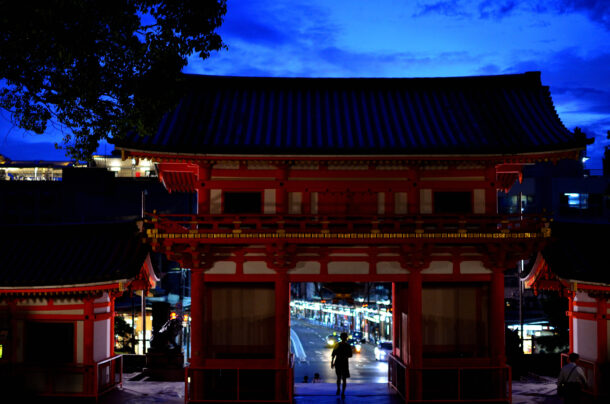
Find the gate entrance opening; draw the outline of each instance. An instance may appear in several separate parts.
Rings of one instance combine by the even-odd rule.
[[[291,344],[291,352],[294,357],[294,383],[336,383],[336,373],[330,366],[332,350],[338,341],[341,333],[346,331],[352,352],[350,360],[350,377],[347,383],[383,383],[387,386],[388,378],[388,358],[392,351],[393,330],[392,301],[392,284],[387,282],[337,283],[302,282],[291,284],[290,320],[291,324],[290,336]]]

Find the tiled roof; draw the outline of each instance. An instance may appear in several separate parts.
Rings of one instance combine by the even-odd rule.
[[[193,172],[175,171],[168,171],[170,170],[161,172],[161,180],[166,188],[170,193],[175,192],[195,192],[197,189],[197,180]]]
[[[543,250],[542,254],[552,272],[563,279],[587,282],[602,283],[610,285],[610,271],[608,265],[608,234],[610,234],[610,223],[600,223],[596,224],[584,223],[572,223],[552,222],[552,229],[553,242]]]
[[[134,222],[121,223],[18,226],[0,226],[4,239],[0,246],[0,287],[72,285],[129,279],[138,275],[150,248],[142,242],[142,236]]]
[[[587,139],[576,137],[565,128],[555,111],[548,87],[542,85],[538,72],[511,75],[446,78],[269,78],[246,77],[187,76],[188,93],[173,111],[164,116],[155,136],[143,137],[133,134],[118,142],[116,147],[133,150],[196,154],[348,155],[478,154],[508,154],[584,148]]]

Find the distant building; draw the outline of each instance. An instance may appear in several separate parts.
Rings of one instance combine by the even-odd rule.
[[[0,180],[15,181],[61,181],[63,177],[63,169],[69,167],[96,167],[105,169],[113,173],[115,177],[119,177],[124,178],[129,177],[133,178],[156,177],[156,173],[154,165],[145,160],[140,162],[135,159],[122,160],[121,156],[113,155],[93,155],[93,161],[89,164],[77,163],[70,161],[54,161],[32,160],[16,161],[12,160],[7,157],[0,155]]]
[[[14,161],[4,156],[0,155],[0,181],[61,181],[63,169],[67,167],[72,167],[76,165],[71,162],[67,161],[43,161],[39,160],[31,161]]]

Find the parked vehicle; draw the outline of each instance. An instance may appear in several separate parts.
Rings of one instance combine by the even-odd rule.
[[[387,361],[388,356],[392,353],[392,342],[379,342],[375,348],[374,352],[375,354],[375,359],[378,361]]]
[[[347,341],[349,345],[350,344],[353,353],[360,353],[362,348],[362,346],[360,342],[358,340],[354,339],[349,339]]]
[[[362,332],[358,331],[356,331],[352,333],[352,338],[361,343],[365,343],[366,341]]]
[[[339,334],[335,332],[334,333],[329,335],[325,338],[326,346],[330,348],[334,347],[336,343],[338,343],[340,340]]]

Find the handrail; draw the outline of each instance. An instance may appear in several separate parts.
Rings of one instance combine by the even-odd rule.
[[[27,363],[13,364],[15,375],[30,375],[33,373],[38,373],[45,379],[45,389],[37,394],[45,396],[66,396],[89,397],[98,397],[118,385],[122,385],[122,355],[116,355],[96,363],[86,364],[79,363],[61,364]],[[76,374],[83,375],[82,380],[82,390],[69,392],[63,391],[56,391],[56,384],[55,377],[62,374]],[[105,368],[109,369],[107,374],[100,370]],[[106,376],[104,380],[100,380],[101,376]]]
[[[123,357],[122,353],[117,355],[113,356],[103,360],[96,363],[98,366],[102,365],[108,362],[110,362]]]
[[[123,355],[115,355],[115,356],[108,358],[96,363],[94,379],[95,386],[94,389],[97,395],[102,394],[112,389],[117,385],[122,386]],[[100,379],[103,374],[100,370],[104,367],[109,368],[108,375],[108,379],[106,383],[102,383]],[[112,365],[118,361],[118,373],[116,364]]]

